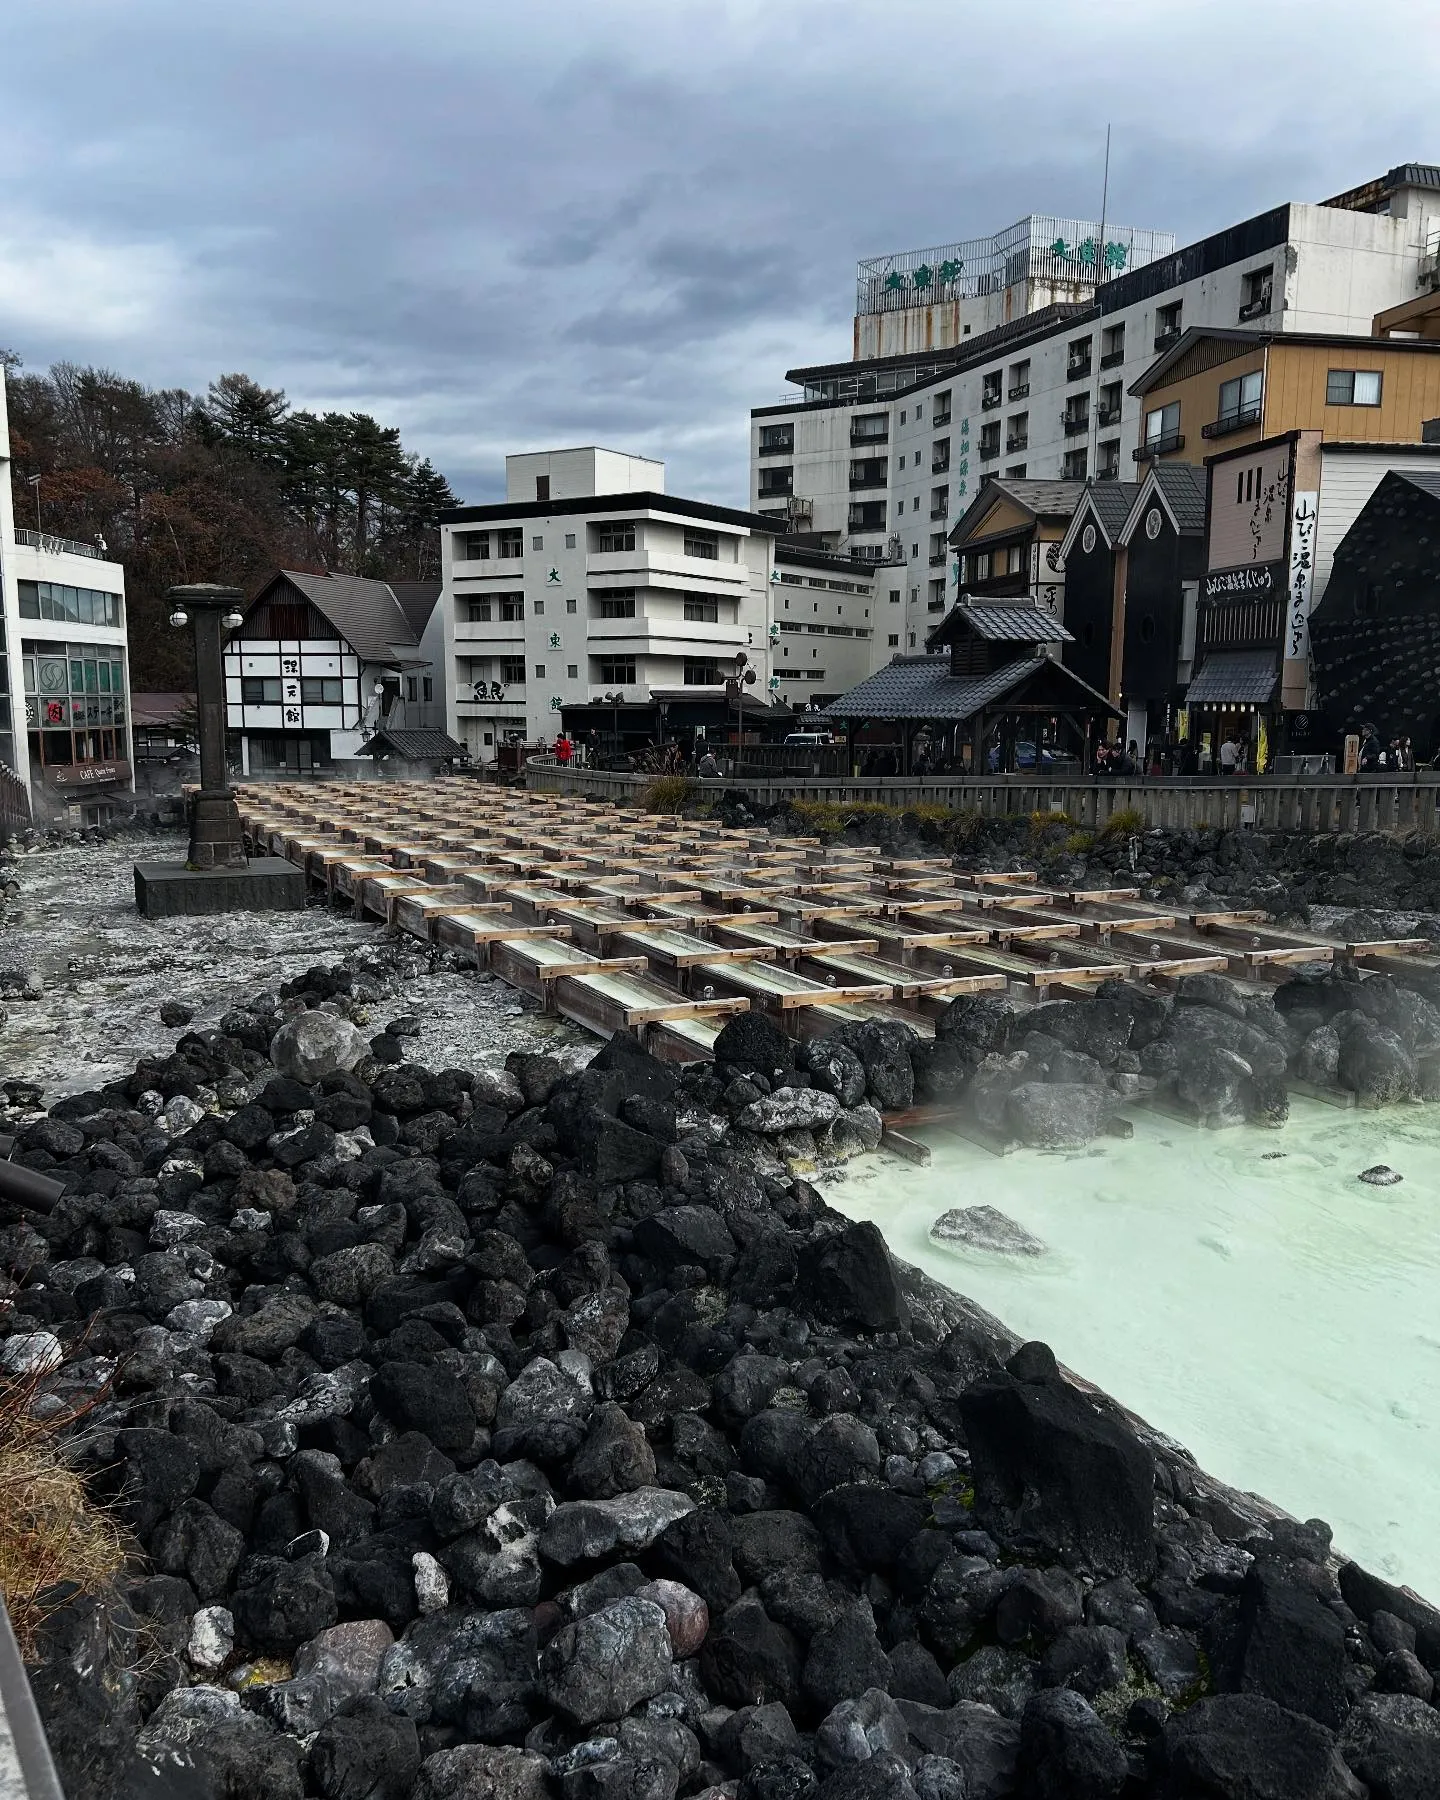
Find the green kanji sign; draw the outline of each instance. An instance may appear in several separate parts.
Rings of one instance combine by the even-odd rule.
[[[896,291],[903,289],[906,285],[904,276],[897,271],[892,271],[886,278],[885,286],[887,290]]]
[[[933,276],[933,272],[929,265],[922,263],[913,273],[914,286],[918,289],[930,287]]]
[[[561,648],[561,640],[560,635],[556,632],[552,632],[549,637],[549,646],[552,650]]]
[[[547,583],[554,585],[560,584],[561,578],[558,568],[552,567],[549,571],[547,578]]]
[[[940,280],[944,282],[950,282],[957,279],[963,268],[963,262],[953,259],[947,259],[940,264],[937,272]]]

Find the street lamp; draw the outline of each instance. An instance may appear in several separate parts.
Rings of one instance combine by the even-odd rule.
[[[743,734],[743,692],[746,685],[753,686],[758,678],[754,667],[748,667],[748,657],[744,651],[739,651],[735,658],[735,673],[724,682],[727,699],[734,699],[737,717],[736,751],[731,773],[738,773]]]
[[[623,701],[623,693],[618,690],[605,692],[602,696],[602,702],[612,707],[612,731],[613,753],[618,760],[620,753],[620,743],[618,723],[619,709]]]
[[[239,589],[207,583],[170,588],[171,625],[180,630],[193,623],[194,632],[201,789],[189,801],[190,840],[186,867],[193,871],[244,870],[247,864],[237,804],[227,780],[225,761],[226,713],[221,634],[236,629],[244,622],[239,608],[243,597]]]

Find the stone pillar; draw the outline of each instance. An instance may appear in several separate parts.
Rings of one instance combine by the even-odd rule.
[[[226,703],[222,653],[224,616],[242,611],[243,595],[239,589],[211,584],[171,587],[168,596],[173,609],[188,614],[194,629],[200,765],[200,791],[191,798],[189,809],[190,840],[186,867],[197,872],[243,870],[247,865],[237,804],[226,777],[225,755]]]

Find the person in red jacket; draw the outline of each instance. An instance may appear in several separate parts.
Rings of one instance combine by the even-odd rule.
[[[554,746],[554,753],[557,761],[561,767],[566,767],[570,764],[573,752],[572,742],[563,731],[557,735]]]

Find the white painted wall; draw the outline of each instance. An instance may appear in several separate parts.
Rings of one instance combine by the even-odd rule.
[[[593,446],[506,455],[506,501],[518,504],[537,500],[536,478],[549,478],[551,500],[574,499],[606,494],[637,492],[665,492],[665,466],[663,462]]]

